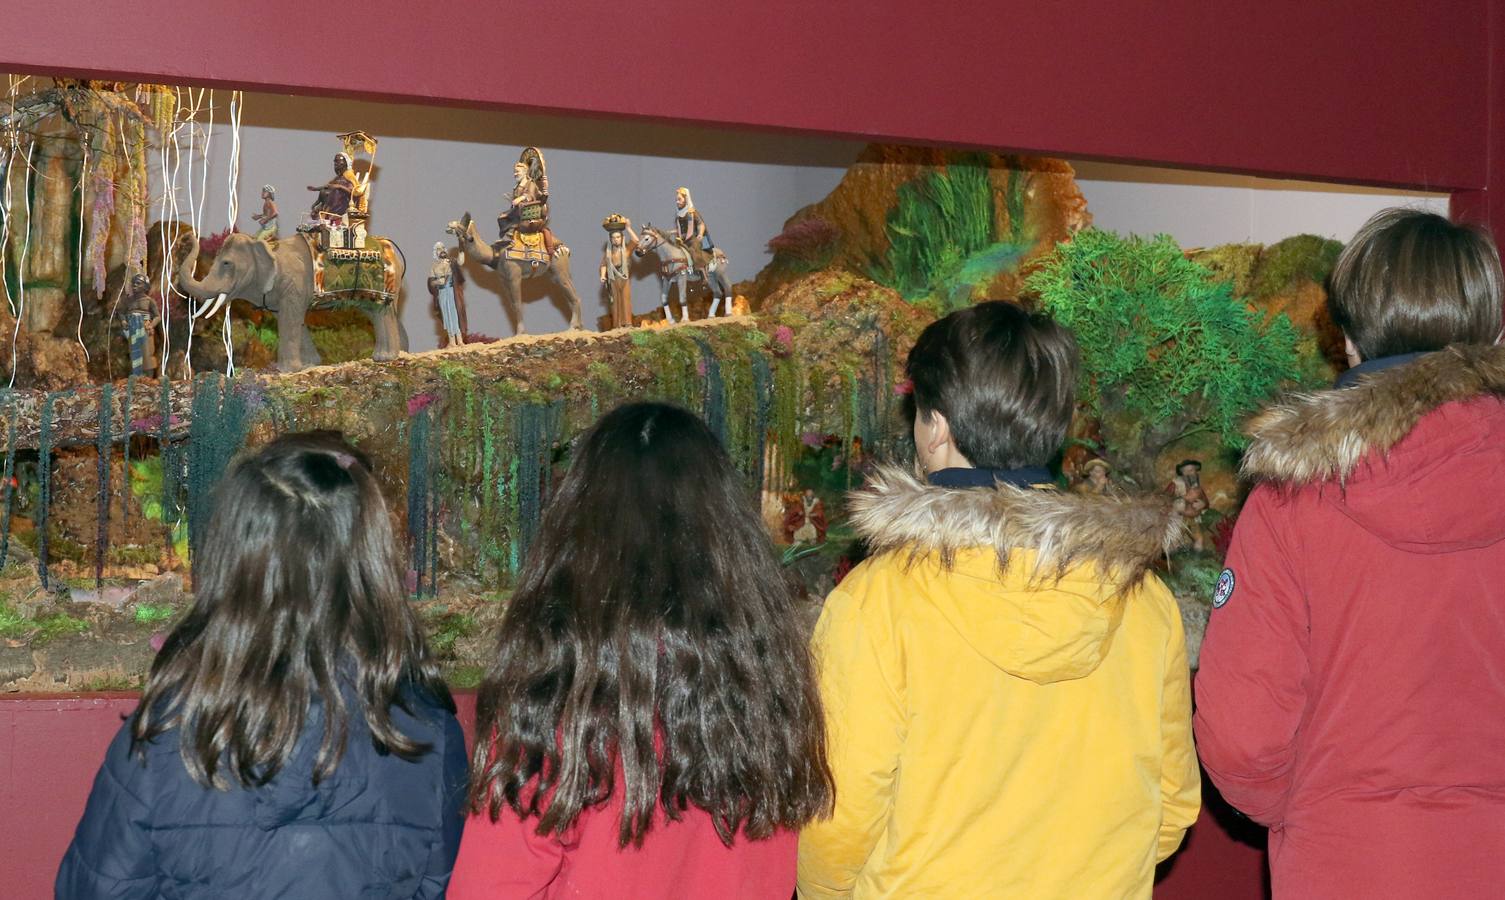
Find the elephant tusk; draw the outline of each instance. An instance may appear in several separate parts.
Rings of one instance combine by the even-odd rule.
[[[225,305],[226,293],[220,293],[212,303],[205,303],[194,316],[194,318],[212,318]]]

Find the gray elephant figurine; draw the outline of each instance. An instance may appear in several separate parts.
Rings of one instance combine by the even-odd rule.
[[[176,271],[179,290],[203,302],[197,314],[214,315],[227,300],[241,299],[277,315],[278,333],[277,370],[288,372],[319,364],[320,358],[306,327],[305,315],[319,304],[315,295],[313,254],[308,240],[301,234],[277,241],[260,241],[247,234],[234,233],[227,236],[202,280],[194,276],[199,249],[197,237],[189,233],[179,239],[192,242]],[[407,350],[407,336],[400,321],[396,299],[389,302],[361,304],[373,326],[375,338],[374,360],[382,361],[394,359],[399,351]],[[397,285],[402,283],[404,266],[401,253],[393,244]],[[373,243],[391,244],[386,238],[370,238]]]

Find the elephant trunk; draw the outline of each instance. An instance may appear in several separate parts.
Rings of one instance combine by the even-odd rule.
[[[200,300],[207,299],[217,296],[221,291],[209,288],[204,282],[196,278],[195,274],[199,252],[199,243],[196,237],[191,241],[191,247],[187,255],[178,268],[177,275],[178,288],[185,294]]]

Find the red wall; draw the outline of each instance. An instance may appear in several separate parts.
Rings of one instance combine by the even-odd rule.
[[[983,0],[944,3],[657,0],[650,4],[580,2],[477,4],[484,17],[463,22],[454,4],[430,10],[401,0],[372,0],[346,8],[285,0],[244,3],[166,0],[144,6],[124,0],[16,0],[5,5],[0,70],[152,80],[484,107],[545,110],[1038,152],[1459,192],[1454,209],[1505,232],[1505,22],[1498,0],[1407,0],[1361,5],[1279,0],[1242,4],[1181,0],[1081,0],[1068,4]],[[0,883],[7,898],[44,897],[101,755],[132,699],[101,697],[0,699]],[[1260,857],[1204,817],[1156,896],[1258,897]]]
[[[468,4],[485,14],[473,21],[460,20],[461,4],[426,7],[401,0],[374,0],[343,7],[288,0],[243,3],[167,0],[143,6],[123,0],[14,0],[6,5],[0,71],[60,72],[497,107],[530,108],[1034,151],[1445,190],[1485,186],[1489,37],[1484,24],[1488,0],[1404,0],[1356,5],[1293,0],[1217,4],[1199,0],[1079,0],[1073,3],[965,0],[944,3],[662,0],[612,5],[576,0]]]
[[[95,695],[15,695],[0,700],[0,895],[9,900],[43,900],[50,897],[55,872],[83,809],[93,779],[108,744],[137,700],[134,694],[99,694]],[[1248,841],[1260,838],[1257,827],[1233,823],[1232,834],[1216,820],[1231,816],[1224,807],[1216,816],[1205,809],[1181,853],[1172,861],[1155,890],[1156,900],[1263,900],[1263,853]],[[456,698],[468,736],[474,716],[474,692],[462,692]]]

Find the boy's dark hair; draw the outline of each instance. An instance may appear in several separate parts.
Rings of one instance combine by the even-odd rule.
[[[1064,442],[1072,416],[1077,375],[1078,348],[1070,331],[1042,313],[1030,313],[1010,301],[987,301],[953,313],[927,326],[908,355],[907,374],[913,385],[915,414],[927,418],[936,411],[946,417],[956,449],[978,468],[1008,469],[1047,464]]]
[[[391,707],[408,708],[407,691],[420,688],[453,712],[453,703],[426,646],[420,625],[405,596],[391,520],[366,456],[333,431],[284,435],[237,462],[216,490],[214,511],[194,567],[194,606],[169,635],[154,662],[131,726],[133,752],[144,758],[146,744],[169,729],[178,728],[181,757],[192,779],[207,786],[228,787],[233,779],[245,787],[269,783],[286,764],[302,732],[314,697],[322,704],[323,733],[312,776],[316,783],[334,772],[344,752],[350,714],[363,716],[376,748],[411,760],[430,747],[405,735],[393,721]],[[355,693],[360,709],[348,711],[345,692]]]
[[[1494,344],[1502,328],[1502,267],[1494,241],[1482,228],[1452,223],[1440,215],[1404,208],[1390,208],[1377,213],[1366,222],[1340,254],[1330,278],[1328,305],[1333,319],[1365,359],[1436,350],[1454,343]]]
[[[738,832],[756,841],[779,829],[794,830],[830,810],[833,797],[820,698],[795,592],[780,565],[749,488],[707,426],[693,413],[665,404],[641,403],[620,406],[602,418],[580,441],[564,481],[546,511],[497,632],[497,647],[477,697],[476,744],[471,767],[470,808],[497,820],[505,806],[522,819],[536,817],[539,835],[564,835],[582,812],[620,792],[624,802],[618,835],[621,845],[641,843],[658,813],[677,821],[690,804],[709,813],[723,842],[730,846]]]

